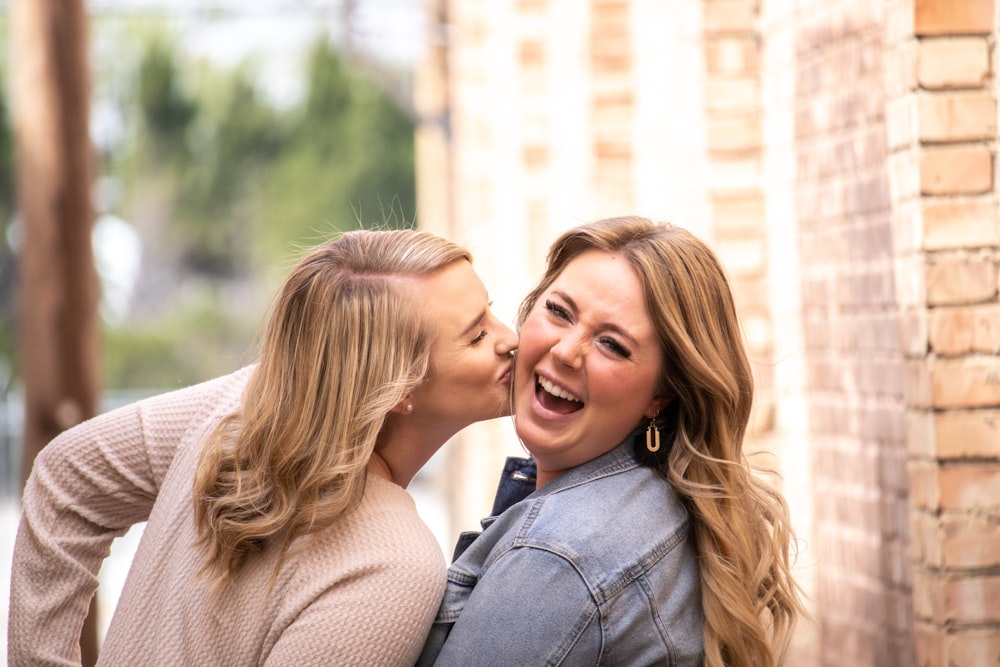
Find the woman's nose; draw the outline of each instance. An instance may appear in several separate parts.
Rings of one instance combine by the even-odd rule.
[[[518,335],[511,329],[501,323],[499,331],[496,340],[495,351],[497,355],[502,356],[510,355],[517,348],[518,342]]]
[[[561,337],[551,348],[551,353],[556,361],[565,366],[572,369],[579,369],[582,365],[582,342],[578,336],[567,335]]]

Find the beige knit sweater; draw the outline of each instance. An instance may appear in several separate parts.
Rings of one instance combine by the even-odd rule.
[[[204,436],[237,405],[251,368],[206,383],[156,397],[104,414],[60,435],[39,454],[23,497],[22,516],[13,556],[8,639],[9,667],[80,664],[78,634],[98,582],[96,576],[114,538],[136,522],[148,521],[100,654],[102,665],[295,665],[411,665],[417,657],[442,597],[445,583],[445,558],[406,490],[369,474],[363,501],[304,549],[284,562],[274,587],[266,588],[277,558],[272,548],[246,564],[234,583],[217,596],[210,595],[205,578],[197,576],[203,553],[197,548],[192,502],[193,477]]]

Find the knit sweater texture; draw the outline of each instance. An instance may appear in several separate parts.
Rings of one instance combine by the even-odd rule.
[[[436,540],[418,515],[412,497],[401,487],[369,473],[362,501],[297,551],[284,557],[271,586],[279,550],[269,546],[248,560],[230,583],[213,595],[207,576],[199,576],[205,552],[198,545],[192,497],[194,475],[205,438],[225,415],[236,409],[252,367],[202,384],[147,399],[94,418],[56,437],[37,457],[23,496],[22,513],[12,563],[8,640],[9,667],[80,664],[79,634],[98,581],[97,575],[114,539],[136,523],[147,522],[98,659],[100,665],[380,665],[410,665],[415,662],[440,602],[445,587],[445,559]]]

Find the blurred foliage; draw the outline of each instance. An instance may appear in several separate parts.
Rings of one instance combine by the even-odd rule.
[[[16,371],[16,258],[10,243],[10,236],[15,208],[15,173],[12,130],[8,100],[8,95],[4,94],[0,97],[0,392],[4,392]],[[0,70],[0,90],[7,92],[6,76]]]
[[[102,385],[114,389],[168,388],[190,384],[238,367],[251,358],[251,345],[271,293],[302,249],[351,228],[409,226],[415,215],[413,122],[383,91],[349,63],[326,36],[317,38],[306,61],[304,98],[297,106],[278,108],[263,97],[251,62],[229,68],[185,56],[168,27],[147,20],[136,25],[92,26],[95,57],[93,104],[113,109],[122,126],[114,141],[98,141],[102,183],[111,183],[115,197],[98,202],[100,211],[127,220],[142,242],[142,265],[126,319],[104,324]],[[0,214],[5,234],[14,205],[11,136],[5,93],[0,101]],[[0,263],[3,318],[0,322],[0,362],[15,358],[13,338],[11,254],[4,243]]]
[[[179,388],[244,365],[248,360],[245,355],[234,352],[246,347],[246,332],[212,304],[207,303],[201,308],[184,309],[174,317],[164,318],[163,322],[150,326],[106,327],[104,335],[105,352],[103,366],[106,377],[114,378],[113,387],[143,389],[153,387],[163,389]]]
[[[373,84],[347,68],[343,60],[327,41],[314,44],[308,62],[309,91],[302,110],[293,110],[287,138],[289,150],[276,167],[261,193],[261,209],[268,226],[259,239],[267,247],[287,248],[290,243],[313,243],[326,237],[330,228],[343,229],[365,226],[406,226],[415,214],[413,122]]]
[[[178,84],[179,73],[175,63],[176,58],[173,49],[163,38],[154,37],[148,44],[140,64],[136,84],[136,98],[142,122],[148,132],[147,136],[157,159],[173,159],[185,163],[189,158],[185,138],[189,127],[197,111],[196,103],[183,95]]]

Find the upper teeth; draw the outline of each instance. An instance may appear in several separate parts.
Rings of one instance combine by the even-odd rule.
[[[581,402],[580,399],[575,396],[564,389],[541,377],[539,377],[539,382],[543,388],[549,393],[557,397],[574,402]]]

